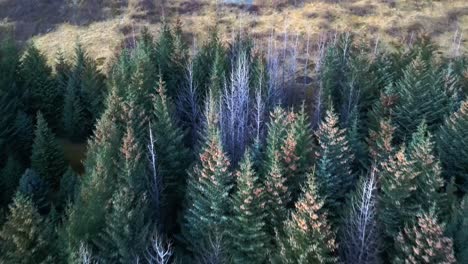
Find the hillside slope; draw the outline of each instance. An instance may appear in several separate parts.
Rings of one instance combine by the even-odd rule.
[[[468,44],[463,37],[468,35],[468,2],[463,0],[418,1],[400,0],[346,0],[338,1],[316,0],[277,1],[256,0],[250,5],[221,4],[222,0],[73,0],[66,1],[0,0],[0,32],[13,31],[16,39],[26,41],[32,38],[39,47],[52,59],[59,48],[69,53],[77,40],[89,48],[89,53],[103,64],[120,44],[132,42],[133,37],[144,26],[148,26],[153,32],[163,20],[173,22],[178,19],[182,22],[189,38],[201,38],[216,21],[225,39],[229,39],[238,28],[246,29],[260,40],[270,35],[273,30],[278,34],[285,32],[300,36],[312,36],[312,41],[319,39],[320,33],[357,31],[372,41],[380,41],[386,43],[408,41],[415,33],[426,32],[442,46],[446,52],[456,53],[467,51]]]

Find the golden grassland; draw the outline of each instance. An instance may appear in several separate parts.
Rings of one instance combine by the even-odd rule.
[[[265,40],[273,31],[279,35],[285,32],[301,36],[311,35],[314,42],[322,32],[355,32],[370,40],[396,44],[406,41],[412,34],[423,32],[428,34],[448,53],[460,37],[460,52],[468,52],[468,42],[463,39],[468,39],[468,0],[345,0],[337,1],[317,0],[313,1],[289,0],[290,4],[275,0],[254,1],[254,5],[250,7],[221,4],[222,0],[169,0],[165,1],[137,0],[130,1],[119,5],[99,7],[108,9],[104,18],[79,25],[65,19],[63,23],[57,23],[49,30],[33,35],[32,40],[52,61],[58,49],[64,50],[65,54],[71,54],[77,40],[84,45],[91,56],[98,60],[101,65],[105,65],[122,43],[132,41],[134,36],[145,25],[156,34],[163,20],[174,22],[180,20],[189,40],[205,38],[209,28],[217,24],[224,40],[230,39],[238,29],[247,31],[260,41]],[[14,20],[4,18],[0,26],[7,27],[15,24]],[[101,1],[111,2],[116,0]]]

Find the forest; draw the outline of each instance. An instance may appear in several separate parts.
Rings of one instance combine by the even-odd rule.
[[[287,264],[350,263],[468,263],[468,72],[468,57],[463,54],[449,56],[422,33],[410,43],[392,47],[360,41],[360,35],[336,34],[321,43],[319,54],[300,61],[292,39],[283,47],[277,46],[274,38],[260,44],[246,32],[240,32],[229,41],[221,40],[216,27],[195,47],[185,36],[180,23],[162,25],[157,35],[150,34],[147,28],[118,50],[108,71],[104,71],[79,42],[72,57],[57,49],[54,64],[31,42],[19,47],[13,37],[2,39],[0,46],[0,264],[65,263],[87,264],[96,263],[197,263],[216,264],[282,263]],[[69,144],[85,146],[86,154],[81,156],[66,148]]]

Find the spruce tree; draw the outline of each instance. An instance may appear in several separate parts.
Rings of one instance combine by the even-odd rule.
[[[184,133],[177,124],[173,113],[174,109],[171,100],[167,97],[164,83],[160,81],[157,93],[154,99],[154,121],[151,125],[155,135],[155,146],[157,157],[157,169],[158,173],[163,180],[164,207],[166,212],[165,226],[171,231],[174,227],[174,223],[173,219],[177,219],[177,213],[181,208],[181,204],[185,192],[186,178],[186,174],[190,161],[190,155],[189,151],[184,144]]]
[[[271,262],[276,263],[338,263],[338,259],[335,256],[337,245],[335,240],[335,236],[328,222],[327,215],[325,212],[324,203],[317,195],[314,179],[314,175],[309,175],[306,184],[303,189],[303,193],[295,205],[295,210],[290,217],[284,224],[284,236],[280,233],[277,234],[278,253]]]
[[[355,177],[352,172],[351,167],[354,157],[346,137],[346,130],[338,127],[338,119],[333,110],[328,110],[325,119],[320,126],[316,133],[319,145],[316,154],[316,164],[317,182],[319,194],[325,198],[325,208],[330,211],[331,221],[337,221],[339,212],[345,201],[346,197],[355,184]]]
[[[87,156],[85,162],[85,174],[83,175],[79,193],[75,202],[66,212],[67,218],[64,233],[69,258],[74,258],[73,254],[77,252],[81,243],[87,243],[92,249],[96,248],[95,242],[100,234],[105,228],[106,216],[108,209],[108,205],[116,187],[117,171],[115,167],[115,163],[119,158],[119,148],[114,147],[120,145],[122,134],[121,128],[122,124],[122,99],[117,90],[113,89],[106,102],[106,109],[102,116],[97,123],[94,135],[89,142],[88,147]]]
[[[79,175],[70,167],[68,167],[68,168],[64,174],[61,179],[59,191],[57,196],[57,202],[61,207],[61,209],[64,209],[67,204],[72,203],[73,203],[78,193],[79,189]]]
[[[391,121],[387,119],[382,119],[380,123],[379,127],[377,131],[371,130],[369,133],[369,137],[367,141],[369,148],[369,157],[374,165],[379,171],[381,170],[380,165],[391,157],[394,153],[393,140],[394,142],[394,133],[395,129],[392,125]]]
[[[229,236],[232,241],[232,258],[234,263],[263,263],[267,256],[267,249],[270,242],[266,233],[265,218],[264,197],[265,191],[261,186],[258,178],[253,168],[253,162],[249,151],[247,151],[236,174],[237,184],[237,189],[232,200],[233,206],[232,216],[230,221]]]
[[[443,227],[437,223],[436,217],[430,214],[424,214],[419,217],[414,225],[406,225],[404,229],[400,232],[396,238],[395,247],[395,254],[392,263],[398,264],[403,263],[456,263],[454,255],[452,240],[444,235]]]
[[[303,105],[300,112],[295,117],[288,131],[284,142],[281,148],[281,160],[285,169],[285,177],[287,178],[286,183],[291,194],[291,202],[295,202],[299,196],[301,187],[306,181],[306,175],[313,165],[313,142],[311,126]]]
[[[57,190],[59,186],[61,178],[66,169],[66,163],[64,159],[63,149],[61,147],[58,143],[53,132],[49,128],[47,123],[41,113],[38,113],[33,145],[31,159],[31,163],[32,167],[41,177],[47,181],[54,190]]]
[[[413,203],[413,197],[414,193],[417,189],[417,179],[420,173],[414,170],[414,161],[408,159],[405,153],[405,148],[403,147],[387,160],[380,164],[381,170],[379,175],[381,187],[381,193],[379,203],[379,220],[382,226],[382,231],[386,245],[387,253],[391,256],[392,241],[397,235],[399,231],[406,223],[410,223],[415,219],[415,215],[418,211],[418,204]]]
[[[47,64],[47,59],[34,45],[30,45],[22,58],[20,68],[20,72],[23,88],[27,91],[26,96],[30,96],[30,101],[25,102],[26,107],[30,107],[28,113],[34,115],[37,111],[41,111],[48,122],[53,130],[58,127],[60,120],[58,111],[56,111],[57,103],[61,101],[61,97],[57,85],[53,82],[52,73],[52,69]]]
[[[129,263],[134,261],[135,256],[141,255],[150,236],[152,225],[152,220],[149,213],[149,203],[148,198],[149,194],[146,190],[146,176],[144,160],[141,150],[136,140],[132,127],[128,126],[123,140],[119,162],[119,169],[117,181],[117,187],[110,201],[112,206],[106,217],[106,226],[100,238],[96,241],[102,258],[108,262],[117,263]]]
[[[453,207],[452,217],[448,223],[446,233],[451,237],[453,241],[453,245],[456,259],[458,263],[466,263],[468,260],[468,196],[464,196],[464,197],[460,204]]]
[[[50,235],[50,225],[37,211],[32,201],[21,194],[17,194],[10,206],[10,212],[5,223],[0,231],[1,251],[0,262],[9,263],[27,264],[34,263],[53,263],[53,256],[50,255],[50,246],[52,242]]]
[[[219,131],[215,123],[208,126],[207,131],[206,141],[199,156],[199,162],[195,166],[189,176],[188,181],[186,200],[186,210],[183,222],[183,234],[186,241],[189,245],[189,249],[194,253],[199,253],[204,248],[208,247],[209,240],[224,236],[231,204],[229,194],[232,188],[233,179],[229,169],[230,163],[222,148]]]
[[[439,130],[437,142],[438,142],[438,150],[443,170],[443,174],[446,179],[455,178],[455,182],[462,191],[466,193],[468,190],[468,113],[468,101],[464,101],[461,105],[458,111],[455,112],[449,116]]]
[[[441,168],[440,163],[433,153],[434,148],[434,144],[432,141],[432,135],[427,130],[427,126],[424,121],[418,127],[416,132],[412,135],[412,139],[408,146],[408,158],[414,162],[413,167],[413,172],[418,174],[416,183],[417,189],[414,194],[415,203],[420,205],[420,208],[425,212],[427,212],[434,207],[439,208],[444,199],[442,191],[444,186],[444,182],[441,176]]]
[[[19,183],[20,178],[24,170],[22,166],[16,159],[11,156],[9,156],[4,166],[0,171],[0,207],[8,205],[12,199],[15,191]]]
[[[66,86],[65,90],[63,114],[63,131],[68,139],[74,141],[79,142],[83,140],[84,135],[86,135],[86,127],[84,124],[87,122],[83,107],[83,103],[80,96],[75,83],[76,79],[71,78]]]
[[[441,122],[444,116],[448,111],[448,99],[443,90],[443,84],[439,73],[419,57],[411,63],[404,71],[402,79],[397,82],[396,89],[398,99],[394,109],[394,120],[397,125],[397,135],[399,140],[402,141],[410,137],[411,134],[416,131],[418,125],[425,119],[430,131],[433,131]]]
[[[27,169],[21,177],[18,188],[18,192],[24,196],[29,197],[34,204],[38,211],[42,214],[48,213],[50,205],[51,200],[50,199],[50,188],[47,182],[44,181],[42,177],[41,177],[33,170]]]

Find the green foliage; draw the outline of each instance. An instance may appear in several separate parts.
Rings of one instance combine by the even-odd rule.
[[[58,194],[57,201],[58,205],[60,205],[62,209],[68,204],[73,203],[76,198],[78,194],[79,188],[79,177],[77,173],[70,167],[68,167],[68,168],[62,177],[60,182],[60,186]]]
[[[157,158],[157,172],[162,179],[162,186],[164,186],[163,194],[165,213],[165,225],[169,230],[173,230],[175,224],[173,219],[177,219],[177,214],[181,207],[181,203],[184,197],[186,181],[186,173],[191,159],[189,151],[184,144],[184,133],[177,124],[174,115],[174,111],[172,101],[167,97],[164,83],[160,82],[158,92],[154,99],[154,122],[151,124],[155,137],[154,141]]]
[[[189,249],[195,253],[201,253],[200,250],[207,247],[210,240],[218,237],[222,237],[225,232],[228,222],[228,216],[230,212],[231,202],[229,195],[232,188],[233,179],[229,169],[229,161],[221,146],[221,141],[218,129],[214,128],[208,128],[209,133],[200,155],[198,164],[196,164],[189,176],[186,197],[186,210],[183,222],[183,233],[185,240],[190,244]]]
[[[297,202],[295,206],[295,210],[290,217],[284,224],[284,235],[277,233],[277,242],[279,249],[272,262],[276,263],[338,263],[336,256],[337,245],[335,240],[335,236],[328,222],[327,215],[324,209],[324,202],[318,197],[314,181],[314,175],[309,175],[301,197]]]
[[[32,168],[44,179],[48,182],[53,190],[58,190],[61,178],[66,169],[66,165],[62,148],[58,143],[53,132],[49,128],[47,123],[41,113],[38,113],[33,146],[32,150],[31,161]]]
[[[441,192],[444,186],[444,182],[441,176],[441,168],[439,160],[434,155],[434,144],[432,141],[432,135],[427,130],[427,126],[424,121],[418,127],[416,132],[412,135],[412,139],[408,145],[408,158],[414,162],[412,171],[414,173],[418,173],[416,184],[417,188],[414,194],[415,203],[420,205],[421,211],[428,212],[434,208],[439,208],[439,203],[444,201],[443,193]]]
[[[316,133],[319,145],[316,154],[316,168],[317,182],[319,194],[325,198],[325,208],[330,211],[331,221],[338,221],[338,216],[340,211],[350,190],[354,187],[355,181],[355,177],[352,172],[351,167],[354,157],[346,136],[346,130],[338,128],[338,119],[332,109],[327,111],[325,119],[320,126]]]
[[[247,151],[236,174],[237,182],[237,190],[232,199],[233,209],[232,216],[230,220],[229,236],[232,244],[232,258],[234,263],[263,263],[267,256],[267,249],[270,243],[266,232],[265,219],[265,204],[264,197],[265,191],[260,184],[259,180],[253,168],[252,157]]]
[[[24,169],[20,163],[14,158],[9,156],[5,165],[0,171],[0,205],[5,207],[9,204],[12,199],[19,182],[21,176],[24,171]]]
[[[47,213],[50,205],[50,188],[48,184],[33,170],[27,169],[21,177],[18,188],[18,192],[23,195],[29,197],[39,211],[41,213]]]
[[[294,203],[297,199],[299,195],[301,187],[306,181],[307,174],[313,165],[313,134],[307,114],[306,115],[304,104],[299,113],[295,117],[287,132],[285,140],[281,148],[281,158],[284,168],[284,174],[287,179],[286,184],[291,194],[291,201]]]
[[[393,240],[397,235],[399,231],[407,223],[411,223],[415,218],[418,211],[418,204],[414,204],[413,196],[417,188],[416,182],[420,172],[414,170],[414,161],[408,159],[405,153],[405,148],[402,148],[388,159],[380,163],[381,171],[379,177],[381,180],[381,190],[379,210],[379,221],[381,222],[384,239],[387,252],[391,252],[390,248]]]
[[[29,109],[28,113],[34,115],[37,111],[41,111],[43,113],[44,117],[50,124],[52,129],[57,129],[60,120],[57,109],[57,102],[60,102],[62,97],[57,87],[53,81],[51,68],[48,66],[46,57],[33,45],[30,45],[21,60],[20,73],[22,80],[23,89],[26,91],[26,96],[30,96],[30,101],[25,101],[25,106]]]
[[[1,250],[0,262],[7,263],[29,264],[32,263],[54,263],[51,253],[51,245],[52,243],[50,233],[51,232],[50,225],[36,210],[31,200],[20,194],[17,194],[14,199],[10,207],[10,212],[7,219],[0,232]]]
[[[448,113],[448,98],[443,89],[444,87],[441,76],[437,70],[432,67],[429,63],[418,57],[408,65],[403,72],[403,77],[397,82],[395,87],[398,99],[395,105],[394,112],[395,117],[394,120],[397,125],[397,135],[400,142],[410,137],[411,134],[416,131],[418,125],[425,119],[431,132],[442,122],[444,115]]]
[[[455,178],[455,182],[461,191],[468,192],[468,121],[468,101],[464,101],[461,105],[458,111],[455,112],[449,116],[439,130],[437,142],[438,142],[438,149],[442,165],[444,170],[443,174],[446,179]]]
[[[453,207],[452,210],[453,210],[452,215],[453,215],[448,224],[446,233],[453,239],[453,245],[456,258],[458,263],[466,263],[468,260],[468,196],[465,196],[459,205]]]
[[[396,253],[392,262],[396,264],[402,263],[456,263],[454,255],[452,240],[443,234],[443,227],[438,224],[435,216],[428,214],[424,214],[417,218],[416,224],[412,225],[407,225],[397,236],[395,244],[395,251]]]

